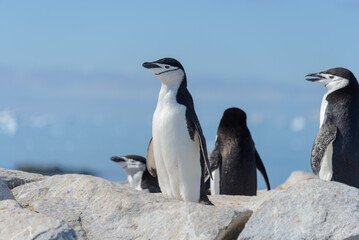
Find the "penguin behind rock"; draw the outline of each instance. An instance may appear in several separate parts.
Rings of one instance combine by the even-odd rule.
[[[144,63],[142,66],[152,71],[158,77],[161,82],[161,87],[155,112],[154,111],[152,126],[152,137],[148,149],[148,168],[151,174],[158,175],[159,184],[162,192],[165,197],[178,199],[185,201],[200,202],[206,204],[211,204],[205,192],[204,183],[205,164],[209,172],[209,165],[207,153],[206,142],[197,116],[194,107],[193,99],[187,88],[187,78],[183,67],[177,60],[170,58],[165,58],[157,61]]]
[[[156,193],[161,192],[158,183],[157,177],[153,177],[148,171],[146,167],[146,160],[144,157],[136,155],[127,155],[121,157],[115,156],[111,157],[111,160],[117,163],[124,169],[128,176],[127,179],[130,186],[135,189],[142,191],[146,191],[152,193]]]
[[[270,190],[270,185],[264,165],[256,149],[249,130],[246,123],[246,116],[245,112],[238,108],[231,108],[226,109],[222,117],[217,131],[217,135],[214,148],[210,154],[211,171],[213,171],[213,181],[211,181],[211,191],[212,195],[218,194],[235,195],[256,195],[257,189],[257,179],[256,168],[260,171],[263,176],[267,186],[267,189]]]
[[[336,181],[359,188],[359,94],[359,89],[357,80],[350,70],[343,68],[335,68],[322,72],[309,74],[305,76],[308,81],[318,82],[326,87],[328,91],[324,96],[322,101],[320,113],[320,128],[313,145],[311,156],[311,166],[314,173],[324,180],[332,181]]]

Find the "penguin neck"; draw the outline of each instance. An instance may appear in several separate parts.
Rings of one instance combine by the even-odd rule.
[[[177,95],[181,94],[185,94],[187,90],[187,80],[185,75],[178,89]]]
[[[346,94],[349,92],[354,91],[358,91],[358,85],[357,81],[351,81],[347,79],[343,79],[343,80],[338,82],[330,83],[326,86],[327,90],[328,90],[323,97],[320,112],[320,122],[319,127],[322,127],[325,117],[327,108],[331,101],[330,100],[330,96],[333,96],[333,94],[340,98],[339,96],[342,94]]]
[[[326,85],[326,87],[328,91],[326,95],[330,95],[329,94],[338,90],[346,88],[350,88],[352,84],[350,82],[348,79],[343,79],[340,81],[335,81],[330,83]]]
[[[135,172],[131,172],[130,175],[129,173],[127,179],[131,187],[136,189],[138,190],[142,190],[141,186],[142,178],[144,171],[139,171]]]
[[[187,84],[186,77],[185,74],[182,79],[183,80],[170,81],[166,81],[168,82],[161,81],[162,83],[158,101],[159,103],[165,101],[176,99],[178,94],[182,93],[183,92],[188,88],[186,88]]]

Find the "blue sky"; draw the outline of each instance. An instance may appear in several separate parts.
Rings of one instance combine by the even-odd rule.
[[[359,4],[355,0],[329,1],[198,1],[192,2],[142,1],[0,1],[0,167],[13,168],[19,163],[58,164],[65,167],[88,168],[109,179],[119,181],[125,179],[122,169],[110,162],[109,157],[113,155],[137,154],[144,155],[151,132],[151,120],[156,104],[160,83],[152,73],[141,67],[141,63],[165,57],[174,57],[181,61],[187,72],[189,90],[193,95],[197,112],[210,148],[212,147],[219,121],[224,110],[233,106],[242,108],[248,115],[248,124],[259,152],[263,159],[273,186],[281,184],[293,170],[310,171],[310,151],[319,123],[319,108],[325,89],[321,86],[304,80],[304,74],[341,66],[348,68],[358,76]]]

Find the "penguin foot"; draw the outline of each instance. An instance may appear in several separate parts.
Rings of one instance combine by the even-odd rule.
[[[209,200],[207,196],[205,197],[207,198],[201,199],[200,199],[199,203],[205,205],[215,206],[214,205],[210,200]]]

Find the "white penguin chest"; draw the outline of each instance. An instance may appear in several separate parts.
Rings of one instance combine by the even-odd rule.
[[[129,184],[132,188],[136,188],[135,189],[140,191],[144,189],[141,188],[141,186],[143,171],[140,171],[136,172],[136,173],[132,175],[128,175],[128,178],[127,179]]]
[[[212,195],[219,195],[220,193],[220,172],[218,167],[216,170],[212,171],[213,181],[211,178],[210,183],[211,196]]]
[[[326,149],[321,162],[319,174],[320,179],[326,180],[327,181],[331,181],[333,174],[332,160],[333,154],[333,144],[334,140],[330,142]]]
[[[186,120],[185,113],[186,115],[186,110],[185,106],[180,104],[167,101],[168,102],[162,103],[160,102],[157,106],[153,119],[153,125],[154,135],[158,135],[160,137],[166,135],[166,136],[176,134],[182,135],[187,134],[188,136],[188,131],[181,132],[186,126]]]
[[[176,101],[176,91],[161,90],[159,97],[158,103],[153,117],[153,136],[155,140],[161,140],[161,145],[176,144],[182,145],[184,143],[189,141],[190,139],[189,133],[187,128],[186,115],[186,107]],[[167,146],[166,149],[175,151],[179,147],[175,146]]]
[[[199,197],[200,180],[201,176],[199,142],[197,132],[195,135],[193,141],[190,137],[187,126],[186,115],[186,107],[176,101],[176,92],[172,91],[164,92],[161,90],[158,103],[153,118],[153,124],[152,128],[153,140],[153,147],[159,183],[163,194],[168,197],[180,199],[187,201],[198,201]]]
[[[176,158],[183,157],[188,157],[189,151],[193,151],[194,148],[199,149],[198,141],[194,141],[190,137],[187,126],[186,117],[186,107],[177,103],[171,103],[167,102],[164,104],[159,104],[156,109],[153,119],[153,138],[156,144],[154,144],[154,148],[156,148],[155,154],[160,152],[163,159],[168,162],[171,161],[180,161]],[[196,142],[198,146],[196,148]]]
[[[320,127],[322,126],[325,116],[326,110],[328,105],[328,101],[326,99],[329,93],[328,91],[323,97],[320,111]]]

